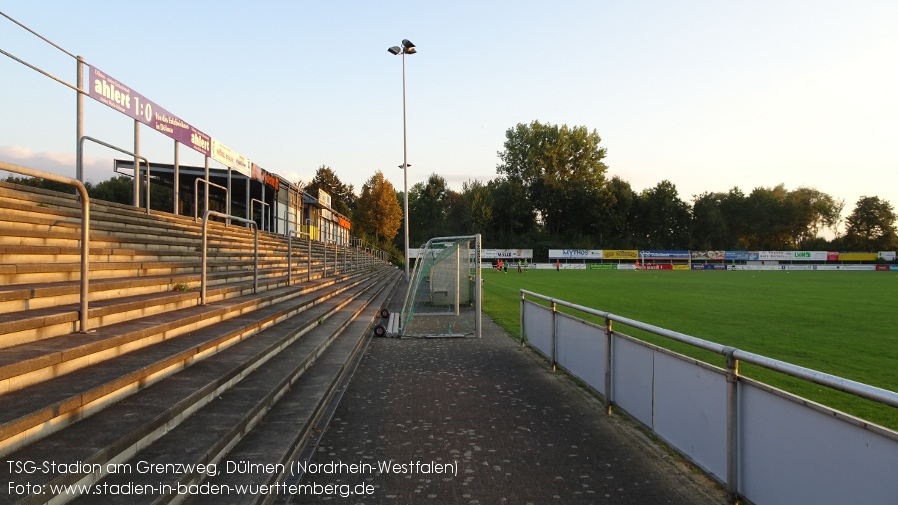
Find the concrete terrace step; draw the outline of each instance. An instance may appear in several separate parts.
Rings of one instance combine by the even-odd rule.
[[[149,239],[180,242],[185,241],[199,245],[201,234],[201,224],[188,217],[158,213],[148,215],[133,207],[103,202],[91,201],[91,220],[92,240],[103,240],[105,235],[115,235],[119,238],[134,239],[138,242]],[[21,204],[0,197],[0,229],[39,232],[70,232],[59,236],[74,240],[80,239],[81,215],[80,205],[72,196],[66,209],[39,203]],[[227,227],[221,222],[213,221],[210,225],[210,236],[213,242],[222,229],[229,231],[227,244],[236,241],[252,243],[253,230],[236,224]],[[260,247],[265,248],[272,244],[284,243],[284,238],[262,232],[260,236]],[[115,206],[111,209],[104,209],[105,206]]]
[[[80,297],[80,280],[47,282],[11,285],[0,288],[0,314],[50,307],[77,304]],[[89,285],[90,302],[125,296],[172,291],[186,291],[199,289],[202,274],[196,273],[118,278],[92,278]],[[245,282],[253,280],[253,272],[251,267],[242,269],[229,269],[218,271],[211,267],[206,278],[210,287],[227,283]],[[259,284],[286,283],[286,268],[270,269],[261,268]],[[303,269],[303,277],[297,277],[302,280],[308,279]]]
[[[370,304],[368,310],[374,316],[354,321],[335,341],[308,371],[302,375],[265,416],[264,423],[259,423],[217,463],[220,474],[204,479],[210,485],[243,485],[270,486],[280,484],[295,485],[298,478],[290,475],[293,462],[307,459],[308,451],[313,451],[317,435],[329,422],[329,416],[335,407],[346,388],[355,368],[365,351],[368,340],[357,341],[353,337],[360,333],[364,336],[372,334],[371,326],[377,322],[379,309],[389,304],[402,279],[397,279],[392,292]],[[229,496],[229,503],[236,505],[257,503],[284,502],[288,496],[262,496],[247,494],[240,496]],[[186,502],[193,505],[216,503],[220,496],[206,496],[197,495],[187,498]],[[248,463],[266,471],[243,471],[227,473],[225,469]],[[266,470],[278,466],[285,468],[284,472]]]
[[[23,289],[15,289],[0,293],[7,298],[0,306],[26,302],[30,305],[25,309],[0,313],[0,348],[54,337],[78,331],[80,308],[80,283],[74,286],[68,283],[66,289],[75,291],[63,297],[53,294],[57,286],[40,285]],[[199,274],[177,277],[161,276],[149,278],[153,283],[141,286],[130,283],[133,278],[121,278],[112,283],[113,293],[109,296],[91,298],[88,309],[88,327],[92,329],[115,322],[198,304],[201,296],[197,288],[200,281]],[[208,276],[213,280],[207,288],[207,302],[250,294],[253,288],[252,269],[221,272]],[[260,272],[259,293],[286,285],[286,276],[267,277]],[[169,282],[175,281],[187,283],[194,282],[193,288],[186,291],[175,290]],[[98,287],[103,287],[105,283],[97,282]]]
[[[359,282],[363,277],[347,278],[334,278],[286,287],[277,287],[251,295],[251,284],[228,285],[207,290],[207,307],[200,306],[199,292],[177,292],[111,299],[88,310],[92,313],[91,323],[96,323],[96,329],[87,334],[62,331],[75,325],[78,318],[77,306],[65,312],[55,308],[28,311],[34,316],[0,315],[0,331],[4,332],[0,354],[0,393],[20,389],[50,377],[72,371],[95,362],[99,356],[113,352],[120,354],[123,348],[132,349],[153,343],[155,338],[169,338],[186,332],[193,328],[210,324],[204,317],[226,319],[257,308],[284,300],[315,293],[321,297],[327,297],[330,291],[338,291]],[[148,327],[143,321],[152,322]],[[190,325],[184,329],[178,325]]]
[[[41,461],[74,462],[105,467],[107,462],[122,463],[155,459],[154,452],[163,458],[174,448],[180,462],[207,461],[231,447],[253,426],[290,387],[292,383],[321,356],[326,356],[329,343],[340,335],[359,342],[370,324],[359,316],[367,305],[377,307],[386,289],[399,276],[394,272],[383,272],[353,293],[328,300],[300,315],[282,321],[142,390],[90,417],[10,455],[7,459]],[[32,484],[92,484],[103,476],[103,472],[76,472],[27,475]],[[84,496],[88,503],[114,503],[116,499],[129,503],[150,502],[161,497],[152,495],[138,496],[131,495],[114,497]],[[11,503],[44,503],[52,496],[9,496]],[[10,481],[20,481],[23,476],[10,475],[8,468],[0,468]],[[146,475],[158,483],[166,480],[166,475]],[[219,334],[217,326],[197,333]],[[351,322],[358,318],[366,329],[359,332],[360,326]],[[133,480],[139,477],[133,472],[126,476]],[[59,496],[58,500],[63,501],[73,496]],[[171,476],[176,480],[193,477]]]
[[[185,273],[200,273],[202,265],[200,260],[194,261],[133,261],[111,262],[93,262],[89,264],[90,279],[155,276]],[[7,285],[53,282],[80,280],[81,263],[47,262],[33,263],[0,264],[0,285]],[[254,258],[251,254],[249,257],[213,258],[206,259],[208,271],[225,271],[253,269]],[[268,256],[259,258],[258,262],[260,269],[282,267],[286,276],[287,257],[281,258]]]
[[[24,388],[0,396],[0,453],[5,454],[54,432],[168,375],[279,322],[302,313],[296,320],[315,327],[326,314],[316,307],[332,300],[351,299],[362,288],[377,280],[379,276],[346,282],[287,300],[256,307],[245,301],[234,304],[221,303],[187,309],[175,314],[149,318],[103,329],[76,342],[60,339],[43,349],[32,347],[7,354],[7,373],[26,372],[25,367],[38,372],[42,370],[53,372],[70,364],[83,366],[64,375],[53,376]]]

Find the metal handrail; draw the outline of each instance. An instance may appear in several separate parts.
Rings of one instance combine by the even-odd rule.
[[[207,269],[207,239],[208,217],[213,216],[220,217],[250,224],[254,230],[254,277],[253,294],[257,293],[258,289],[258,265],[259,257],[258,234],[258,228],[253,221],[243,218],[209,210],[204,213],[202,227],[202,259],[201,263],[202,267],[201,278],[201,305],[206,305]]]
[[[729,503],[738,503],[738,403],[737,399],[738,369],[739,361],[744,361],[783,374],[825,386],[882,404],[898,408],[898,393],[749,352],[697,338],[624,317],[521,289],[521,342],[523,346],[525,329],[523,312],[526,295],[551,303],[553,321],[557,311],[555,307],[559,305],[596,316],[604,318],[606,346],[605,365],[605,396],[606,410],[611,414],[612,396],[612,360],[611,343],[613,321],[663,337],[706,350],[724,356],[726,360],[725,375],[726,379],[727,429],[726,441],[727,453],[726,485]],[[552,327],[550,359],[555,368],[557,339],[554,321]]]
[[[310,235],[306,232],[297,232],[294,230],[290,230],[288,237],[288,286],[292,284],[292,238],[304,235],[306,236],[308,244],[308,257],[307,276],[309,283],[311,279],[312,264],[311,243]]]
[[[80,333],[88,333],[89,267],[89,240],[90,218],[89,196],[84,185],[78,180],[13,164],[0,160],[0,170],[8,171],[74,186],[78,192],[81,202],[81,255],[80,278],[80,306],[79,323]]]
[[[270,205],[263,201],[253,198],[250,205],[250,219],[254,218],[253,217],[253,213],[254,209],[251,203],[257,202],[259,203],[262,211],[262,217],[261,222],[263,226],[262,227],[264,230],[270,232],[270,228],[267,226],[267,222],[265,208],[269,206],[269,213],[270,211]]]
[[[898,408],[898,393],[854,381],[735,348],[719,344],[624,317],[575,304],[522,289],[521,294],[530,296],[619,323],[712,352],[724,356],[732,355],[736,359],[797,378],[806,380],[867,399]]]
[[[89,140],[93,142],[106,147],[134,157],[145,162],[147,168],[146,177],[146,213],[150,215],[150,165],[147,158],[138,155],[134,153],[110,144],[89,136],[82,136],[79,140],[79,157],[78,162],[79,166],[83,166],[83,146],[84,140]],[[139,179],[139,162],[135,167],[134,177]],[[135,207],[139,207],[139,195],[135,194]]]
[[[202,182],[208,185],[214,186],[225,191],[226,195],[226,201],[230,200],[229,199],[229,194],[227,188],[225,187],[198,177],[195,179],[194,198],[194,214],[195,222],[199,220],[198,210],[199,204],[198,195],[199,187],[199,183]],[[204,209],[205,211],[210,209]],[[208,192],[208,188],[206,191]]]

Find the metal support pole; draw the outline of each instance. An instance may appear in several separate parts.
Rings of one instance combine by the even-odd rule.
[[[605,373],[605,405],[607,414],[612,414],[612,362],[612,341],[613,335],[612,320],[606,316],[605,321]]]
[[[76,107],[76,179],[83,183],[84,180],[82,154],[81,155],[82,146],[81,139],[83,135],[84,123],[84,110],[83,93],[80,91],[83,90],[83,57],[79,55],[77,58],[77,86],[78,90],[76,93],[77,98]]]
[[[307,235],[306,233],[308,250],[307,253],[307,263],[308,261],[307,271],[308,281],[311,282],[312,278],[312,250],[311,227],[311,220],[306,218],[307,228]]]
[[[731,505],[739,504],[738,484],[738,405],[737,401],[738,381],[738,360],[733,356],[736,349],[727,347],[725,351],[727,361],[726,368],[727,395],[727,502]]]
[[[90,260],[89,256],[90,224],[90,205],[89,196],[84,185],[78,180],[5,162],[0,159],[0,169],[33,177],[37,177],[64,184],[75,186],[81,205],[80,275],[80,298],[79,321],[80,333],[87,333],[89,314],[88,309]],[[83,143],[79,141],[79,147]]]
[[[134,198],[134,206],[140,208],[140,197],[139,156],[140,134],[140,122],[135,119],[134,122]],[[147,208],[149,214],[149,202],[147,202]]]
[[[210,216],[214,216],[222,218],[229,218],[246,223],[254,229],[254,265],[253,294],[258,293],[259,272],[259,259],[258,236],[259,231],[254,222],[249,220],[234,216],[229,216],[223,213],[207,210],[203,214],[201,241],[201,272],[200,303],[205,306],[207,303],[206,299],[207,283],[207,265],[208,225]]]
[[[520,336],[521,346],[524,347],[525,345],[525,319],[524,315],[525,309],[525,295],[523,290],[521,290],[520,297],[519,325],[520,329]]]
[[[408,168],[407,135],[406,87],[405,62],[406,49],[402,53],[402,58],[403,98],[403,142],[404,152],[403,163],[404,185],[404,228],[405,268],[404,270],[406,283],[410,278],[409,271],[409,224],[408,211],[409,207],[408,196]]]
[[[482,286],[483,282],[482,278],[481,257],[481,249],[482,245],[481,238],[481,234],[475,235],[475,286],[474,290],[475,304],[475,331],[478,338],[482,338]]]
[[[456,282],[454,299],[455,313],[456,316],[460,314],[460,299],[461,279],[462,273],[461,271],[460,244],[456,243],[455,246],[456,250],[455,254],[456,258],[456,273],[455,280]],[[465,276],[467,277],[467,273]]]
[[[173,194],[173,215],[179,215],[180,185],[180,176],[179,153],[179,143],[176,139],[174,142],[174,171]]]
[[[556,320],[556,316],[558,315],[558,308],[555,304],[555,300],[552,300],[552,356],[549,357],[552,359],[552,370],[553,372],[558,369],[557,364],[555,361],[557,344],[558,332],[555,328],[558,324]]]

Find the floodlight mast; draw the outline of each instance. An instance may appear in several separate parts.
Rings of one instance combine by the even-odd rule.
[[[394,55],[402,55],[402,73],[403,95],[403,140],[404,154],[403,163],[400,167],[404,173],[404,207],[403,211],[404,217],[404,253],[405,257],[404,262],[405,265],[404,270],[406,283],[410,281],[409,268],[409,230],[408,207],[408,169],[411,165],[408,162],[407,149],[407,129],[406,96],[405,61],[405,54],[416,54],[416,46],[407,39],[402,39],[401,46],[393,46],[388,48],[388,52]]]

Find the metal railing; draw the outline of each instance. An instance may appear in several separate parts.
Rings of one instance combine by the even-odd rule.
[[[288,237],[288,252],[287,256],[288,266],[288,286],[292,284],[292,238],[304,235],[306,236],[308,245],[307,272],[307,280],[311,282],[312,268],[312,247],[311,249],[312,242],[308,233],[306,232],[297,232],[294,230],[290,230]]]
[[[82,136],[79,140],[78,162],[79,166],[83,165],[83,144],[86,139],[103,146],[132,156],[145,162],[147,168],[146,173],[146,213],[150,215],[150,165],[147,158],[89,136]],[[135,191],[134,198],[134,206],[139,208],[139,195]],[[134,179],[139,180],[139,162],[135,167]]]
[[[17,173],[33,177],[41,178],[56,182],[74,186],[81,201],[81,243],[80,280],[79,329],[80,333],[88,333],[89,271],[89,252],[90,206],[89,197],[85,186],[78,180],[13,164],[0,160],[0,170]]]
[[[226,207],[230,208],[229,202],[230,196],[227,188],[218,184],[197,177],[194,184],[194,214],[195,222],[199,220],[199,212],[198,214],[199,202],[198,197],[199,185],[201,182],[207,185],[206,192],[208,193],[209,189],[208,186],[213,186],[222,190],[225,191],[226,199]],[[211,209],[204,209],[205,212]]]
[[[263,201],[253,198],[250,205],[250,220],[252,220],[254,216],[254,210],[253,203],[259,203],[260,205],[262,217],[261,220],[262,225],[261,228],[265,231],[271,231],[267,223],[267,217],[266,210],[271,207],[269,204]]]
[[[204,213],[202,225],[202,255],[201,266],[202,270],[201,275],[201,304],[206,306],[207,274],[207,262],[208,224],[210,216],[220,217],[246,223],[251,225],[254,231],[254,276],[253,293],[258,293],[259,269],[259,259],[258,228],[253,221],[243,218],[209,210]]]
[[[525,322],[524,317],[526,296],[549,302],[554,322],[558,305],[604,319],[605,355],[604,399],[607,412],[611,413],[613,397],[612,381],[613,373],[611,344],[613,333],[612,326],[614,322],[711,352],[725,357],[727,419],[726,442],[727,451],[726,484],[729,502],[735,504],[738,500],[738,403],[737,399],[738,367],[740,362],[748,363],[847,393],[888,406],[898,407],[898,393],[793,364],[697,338],[692,336],[662,328],[629,318],[602,311],[521,289],[520,294],[520,332],[521,346],[525,345]],[[550,334],[550,347],[549,358],[554,369],[556,365],[556,352],[558,340],[553,322]]]

